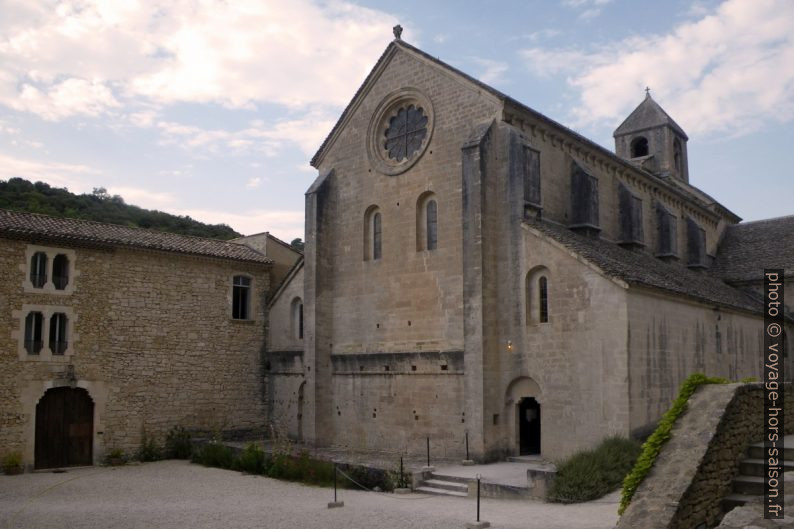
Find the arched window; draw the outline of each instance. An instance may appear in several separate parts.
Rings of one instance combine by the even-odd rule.
[[[291,316],[292,322],[293,337],[297,340],[302,340],[304,336],[304,325],[303,304],[301,298],[295,298],[292,302]]]
[[[53,265],[52,278],[54,285],[57,290],[64,290],[68,284],[69,280],[69,262],[67,256],[63,254],[57,254],[53,260]]]
[[[37,252],[33,254],[31,261],[30,274],[30,280],[34,288],[42,288],[47,281],[47,256],[45,252]]]
[[[419,196],[416,206],[416,245],[417,251],[429,250],[428,251],[437,249],[438,245],[438,207],[436,197],[432,192],[428,191]]]
[[[435,200],[428,200],[426,207],[426,226],[427,248],[429,250],[435,250],[437,247],[437,204]]]
[[[382,254],[382,217],[378,207],[373,205],[366,210],[364,218],[364,260],[377,260],[381,258]]]
[[[233,277],[232,306],[232,318],[239,320],[248,320],[250,317],[250,298],[251,278],[241,275],[237,275]]]
[[[647,138],[643,137],[638,137],[631,141],[631,157],[635,158],[649,155],[649,149],[648,142]]]
[[[682,149],[680,140],[677,137],[674,141],[673,149],[674,153],[674,166],[676,171],[679,176],[682,174]]]
[[[51,317],[49,331],[49,347],[52,355],[63,355],[68,347],[67,326],[67,316],[63,313],[54,313]]]
[[[382,254],[382,239],[381,214],[382,213],[378,212],[373,215],[373,241],[372,239],[373,248],[372,250],[373,260],[377,260],[381,258]]]
[[[526,318],[528,324],[549,323],[549,285],[548,276],[549,272],[546,267],[540,266],[534,268],[527,274],[525,282]]]

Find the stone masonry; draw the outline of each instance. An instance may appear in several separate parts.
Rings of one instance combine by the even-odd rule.
[[[20,450],[27,465],[33,464],[36,404],[48,388],[70,385],[86,389],[94,403],[93,460],[100,463],[109,450],[119,449],[130,455],[140,447],[143,432],[162,443],[165,433],[176,425],[207,431],[262,431],[265,417],[261,379],[261,356],[264,339],[264,300],[269,287],[269,268],[267,264],[131,248],[96,247],[50,242],[41,247],[60,253],[68,251],[72,257],[71,289],[67,292],[41,292],[23,287],[29,272],[26,258],[31,242],[0,238],[0,266],[5,272],[0,279],[0,327],[6,331],[0,335],[0,369],[4,374],[0,387],[0,447],[1,451]],[[69,348],[65,356],[26,355],[21,347],[25,308],[62,306],[70,316]],[[252,279],[251,313],[248,320],[231,319],[232,276],[240,273]]]

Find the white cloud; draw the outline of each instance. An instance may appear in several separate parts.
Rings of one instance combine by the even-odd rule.
[[[179,215],[186,215],[206,223],[216,224],[221,223],[227,224],[237,231],[243,234],[252,234],[267,231],[284,240],[289,241],[297,237],[304,238],[304,212],[300,210],[268,210],[256,209],[244,211],[232,212],[202,209],[172,209],[168,212]]]
[[[372,66],[372,54],[362,50],[382,49],[391,39],[395,16],[340,0],[323,1],[303,0],[280,2],[207,0],[199,3],[188,0],[168,2],[103,2],[99,0],[65,0],[54,7],[11,0],[4,5],[0,29],[0,64],[0,104],[55,120],[78,114],[96,116],[125,104],[141,103],[210,102],[238,108],[251,108],[255,103],[266,102],[298,108],[314,105],[343,105]]]
[[[16,110],[31,112],[37,114],[45,119],[55,121],[74,115],[97,116],[120,105],[107,85],[100,81],[70,78],[63,81],[52,84],[43,89],[28,83],[24,83],[16,96],[10,99],[0,100],[8,106]]]
[[[563,0],[562,3],[564,6],[578,10],[580,9],[579,18],[584,19],[592,19],[599,15],[604,7],[605,6],[614,0]]]
[[[508,64],[504,62],[476,57],[472,59],[483,69],[482,73],[478,76],[479,80],[487,84],[497,84],[504,81],[504,75],[508,69]]]
[[[100,171],[85,165],[24,159],[0,153],[0,179],[5,180],[16,177],[20,177],[33,182],[40,181],[46,182],[55,187],[65,187],[75,193],[90,192],[93,188],[87,176],[100,174]]]
[[[249,153],[254,152],[274,157],[289,144],[294,144],[306,155],[312,155],[319,147],[326,134],[333,126],[335,122],[328,112],[310,111],[299,118],[282,120],[272,124],[267,124],[260,120],[252,121],[247,128],[231,131],[220,129],[204,129],[196,126],[164,121],[153,123],[161,132],[164,144],[174,144],[190,149],[196,149],[209,154]]]
[[[251,188],[252,189],[257,188],[261,185],[262,181],[262,177],[252,177],[247,181],[246,186],[247,188]]]
[[[589,55],[582,51],[571,49],[555,49],[532,48],[523,50],[518,53],[525,59],[527,66],[532,73],[541,77],[549,77],[568,72],[596,64],[599,58],[599,55]]]
[[[144,208],[157,209],[161,209],[175,203],[175,197],[172,193],[164,192],[156,192],[146,189],[124,186],[113,186],[107,189],[108,193],[112,195],[120,195],[126,203],[133,204]]]
[[[579,92],[580,102],[572,111],[572,117],[577,127],[603,123],[617,124],[641,100],[643,87],[650,86],[654,97],[690,133],[715,133],[734,135],[749,132],[769,121],[790,121],[794,116],[794,3],[784,0],[727,0],[708,16],[681,24],[667,34],[639,36],[611,43],[596,51],[531,49],[523,51],[529,66],[535,73],[551,75],[568,72],[570,85]]]

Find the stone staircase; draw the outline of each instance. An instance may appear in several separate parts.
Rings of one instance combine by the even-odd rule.
[[[737,506],[741,506],[753,501],[758,501],[764,495],[764,446],[762,441],[749,446],[747,452],[747,457],[741,461],[739,473],[733,480],[732,493],[724,498],[722,504],[723,510],[726,512]],[[783,468],[784,472],[794,471],[794,447],[785,447],[784,452]],[[782,473],[779,480],[783,481]]]
[[[465,478],[453,476],[439,476],[435,474],[430,474],[430,479],[424,479],[421,485],[415,489],[418,492],[441,495],[461,497],[468,497],[468,488],[469,478]]]

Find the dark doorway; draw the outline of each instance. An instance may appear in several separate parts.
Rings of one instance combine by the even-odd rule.
[[[519,403],[519,415],[518,419],[519,425],[520,451],[520,455],[527,455],[540,454],[541,443],[541,425],[540,404],[533,398],[522,398]]]
[[[92,449],[94,404],[86,390],[81,388],[60,387],[48,390],[36,406],[35,457],[35,469],[87,465],[92,465]]]

